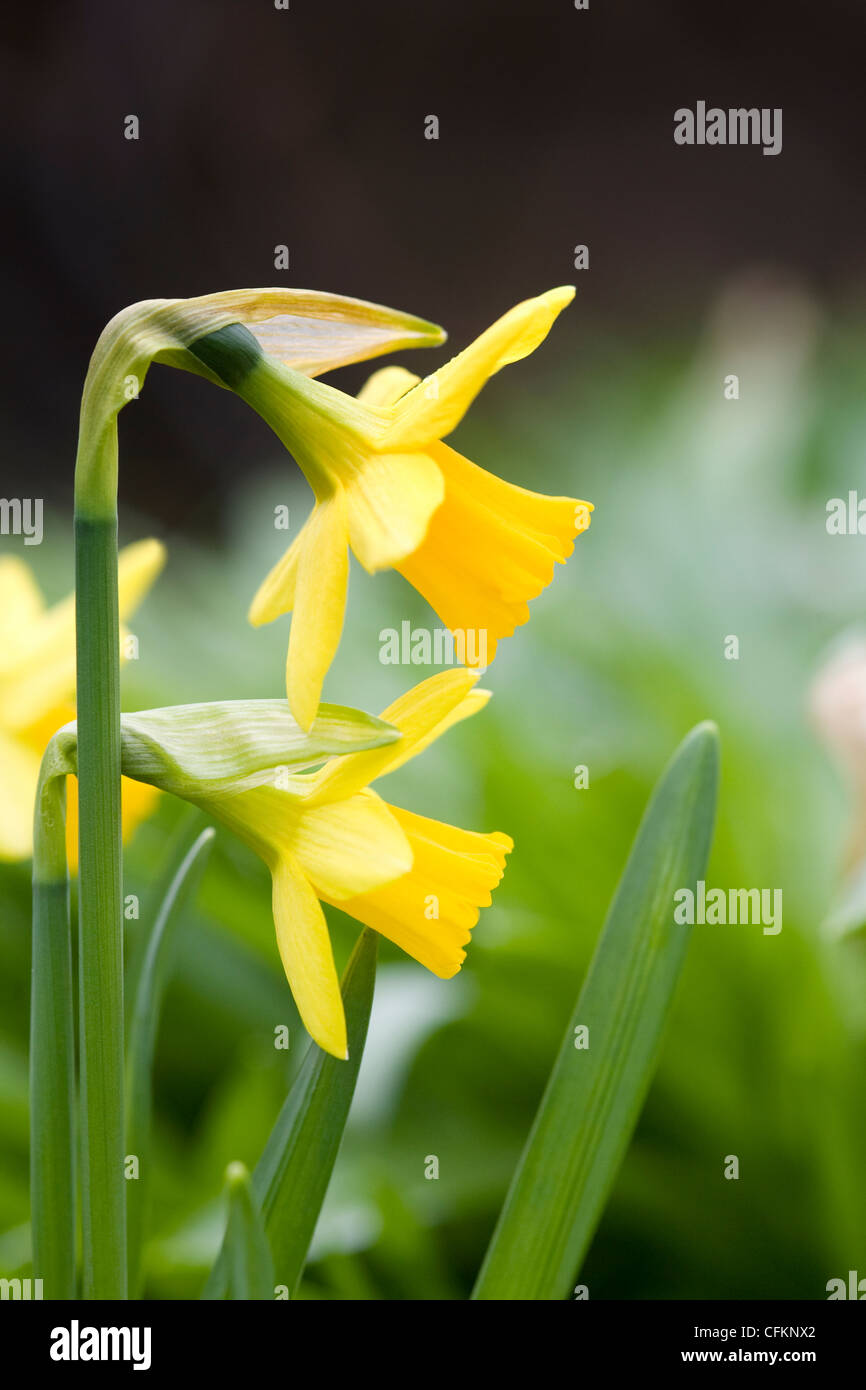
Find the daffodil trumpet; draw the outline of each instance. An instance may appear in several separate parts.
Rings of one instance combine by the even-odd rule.
[[[313,513],[258,590],[249,613],[256,626],[292,611],[286,677],[288,698],[296,719],[308,728],[318,706],[325,676],[338,647],[344,618],[350,549],[368,572],[395,567],[425,597],[451,631],[473,635],[465,647],[482,655],[479,666],[493,661],[498,640],[528,620],[528,603],[551,582],[555,566],[570,556],[575,537],[588,527],[592,505],[574,498],[543,496],[506,482],[471,463],[442,442],[457,425],[487,380],[503,367],[528,355],[540,344],[575,291],[565,286],[515,306],[459,355],[422,381],[400,367],[385,368],[371,378],[357,400],[272,358],[245,326],[233,325],[196,340],[189,349],[205,368],[249,403],[264,418],[296,460],[314,492]]]
[[[459,971],[472,928],[502,875],[512,840],[500,833],[483,834],[443,824],[385,802],[370,784],[418,754],[450,727],[482,708],[490,693],[476,689],[477,673],[457,668],[436,674],[394,702],[379,719],[339,707],[321,706],[309,732],[301,729],[282,700],[244,701],[172,708],[122,715],[121,753],[124,774],[194,803],[230,830],[262,858],[272,875],[274,920],[280,957],[302,1021],[317,1044],[337,1058],[347,1056],[345,1019],[323,903],[331,904],[387,937],[440,977],[447,978]],[[77,731],[70,723],[52,741],[52,767],[70,774],[76,771]]]
[[[86,1298],[125,1298],[127,1293],[123,1135],[124,1130],[119,642],[117,551],[118,413],[128,402],[138,398],[151,363],[157,361],[203,375],[222,386],[228,383],[187,350],[196,340],[235,324],[245,324],[258,352],[269,352],[300,373],[315,373],[401,347],[441,342],[443,331],[423,320],[360,301],[305,291],[268,289],[236,291],[187,299],[145,301],[121,311],[103,331],[90,362],[82,398],[75,477],[76,616],[79,795],[79,937],[82,1193],[84,1292]]]

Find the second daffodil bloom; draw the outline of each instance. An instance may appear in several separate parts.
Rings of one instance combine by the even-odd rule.
[[[338,981],[320,900],[331,904],[391,940],[438,977],[451,978],[460,970],[481,906],[490,906],[492,889],[500,882],[513,841],[506,834],[469,831],[404,810],[382,800],[369,785],[420,753],[451,726],[482,709],[491,693],[475,688],[479,675],[462,668],[437,673],[399,698],[379,716],[403,735],[397,744],[332,759],[321,770],[296,779],[297,818],[287,838],[271,846],[274,916],[280,953],[304,1022],[320,1045],[337,1056],[345,1055],[345,1025]]]
[[[425,597],[450,629],[474,636],[468,664],[484,666],[494,658],[497,641],[528,620],[528,600],[538,595],[552,579],[554,566],[571,555],[574,538],[589,525],[591,504],[575,499],[543,496],[507,483],[469,462],[440,441],[454,429],[491,374],[533,352],[573,296],[573,288],[564,286],[515,306],[452,361],[422,381],[395,367],[376,373],[357,400],[265,356],[257,342],[239,324],[198,340],[189,350],[259,412],[294,456],[316,495],[313,512],[287,551],[263,583],[251,606],[250,619],[256,625],[293,611],[287,667],[287,692],[293,713],[304,729],[312,723],[326,674],[340,641],[346,600],[349,547],[369,572],[396,567]]]
[[[42,755],[53,733],[74,715],[75,669],[75,630],[74,603],[72,595],[47,608],[29,566],[15,555],[0,558],[0,860],[26,859],[32,854],[33,809]],[[165,565],[165,549],[157,540],[143,540],[123,549],[117,563],[120,617],[130,616]],[[124,778],[122,789],[123,828],[126,835],[149,813],[158,794],[151,788]],[[77,829],[75,783],[70,781],[67,815],[67,842],[71,865],[77,858]]]
[[[264,860],[272,875],[274,920],[280,957],[302,1021],[318,1045],[339,1059],[347,1056],[347,1034],[341,994],[322,902],[334,905],[391,940],[438,976],[448,979],[460,969],[473,926],[501,878],[512,842],[506,834],[467,831],[389,805],[369,785],[422,751],[452,725],[483,708],[490,693],[476,689],[477,673],[456,667],[436,674],[398,699],[378,719],[336,706],[321,705],[309,734],[300,729],[283,699],[170,708],[122,716],[122,761],[124,773],[192,802],[232,831]],[[55,744],[67,755],[76,733],[73,726],[59,732]]]

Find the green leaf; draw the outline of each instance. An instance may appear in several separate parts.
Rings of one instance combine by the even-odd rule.
[[[360,936],[341,982],[349,1045],[349,1060],[336,1059],[312,1044],[278,1118],[253,1175],[253,1187],[261,1207],[274,1262],[275,1284],[284,1285],[292,1296],[298,1285],[345,1127],[361,1062],[373,998],[378,940],[375,933],[367,929]],[[202,1296],[206,1299],[223,1299],[229,1295],[229,1252],[225,1241]]]
[[[487,1300],[560,1300],[566,1298],[595,1230],[635,1126],[657,1062],[662,1035],[693,928],[674,922],[675,890],[691,887],[704,875],[712,837],[718,778],[718,741],[715,726],[703,723],[693,730],[678,749],[650,800],[481,1270],[472,1297]],[[588,1029],[587,1048],[577,1046],[580,1027]]]
[[[225,1242],[228,1270],[228,1298],[234,1300],[272,1300],[274,1295],[274,1276],[273,1261],[258,1202],[252,1187],[248,1170],[241,1162],[234,1162],[225,1170],[229,1207]]]
[[[65,784],[48,769],[41,775],[37,794],[34,833],[30,1050],[30,1162],[33,1275],[43,1281],[45,1297],[53,1300],[76,1297],[76,1153],[73,978],[65,833]]]
[[[139,1177],[128,1184],[127,1222],[129,1289],[131,1297],[137,1297],[143,1234],[150,1186],[153,1058],[163,994],[170,970],[173,930],[182,915],[182,909],[201,877],[216,832],[210,826],[198,833],[190,845],[188,831],[184,831],[165,894],[156,916],[138,978],[129,1036],[127,1078],[126,1153],[137,1157]]]

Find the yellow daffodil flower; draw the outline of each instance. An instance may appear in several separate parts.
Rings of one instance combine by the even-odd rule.
[[[29,566],[17,556],[0,558],[0,860],[28,859],[32,852],[33,811],[41,758],[51,735],[74,715],[75,667],[74,596],[70,596],[47,608]],[[119,608],[122,617],[131,615],[165,564],[165,549],[157,540],[145,540],[126,547],[118,559]],[[152,808],[157,792],[151,787],[124,779],[122,788],[123,826],[127,837]],[[70,778],[67,817],[67,842],[71,866],[77,858],[76,783]]]
[[[308,729],[318,706],[323,680],[339,643],[345,609],[349,547],[369,572],[394,566],[425,596],[450,629],[480,631],[486,665],[495,655],[496,642],[528,618],[527,600],[538,595],[552,578],[554,565],[570,555],[574,538],[589,525],[591,505],[574,499],[545,497],[508,484],[463,459],[440,441],[456,426],[491,374],[534,351],[575,292],[566,286],[517,305],[450,362],[422,382],[396,367],[375,374],[357,400],[261,355],[253,340],[242,372],[236,367],[243,354],[243,328],[230,340],[217,333],[191,347],[212,373],[232,378],[232,387],[261,414],[296,459],[315,492],[315,509],[288,550],[262,584],[249,615],[256,626],[293,610],[287,667],[287,691],[293,714]]]
[[[370,783],[415,756],[452,725],[484,706],[490,693],[474,689],[478,674],[462,668],[439,672],[397,700],[379,717],[402,733],[402,739],[389,746],[333,758],[317,772],[287,777],[285,786],[259,786],[213,804],[214,813],[256,849],[272,871],[273,911],[280,957],[305,1027],[321,1048],[338,1057],[347,1056],[345,1021],[337,974],[321,901],[331,904],[384,935],[441,978],[450,978],[460,969],[471,930],[502,874],[512,842],[504,833],[482,834],[457,828],[391,806],[370,789]]]
[[[200,806],[250,846],[270,868],[273,887],[273,911],[280,956],[303,1023],[320,1047],[341,1059],[347,1055],[346,1027],[339,985],[322,902],[332,904],[390,939],[437,975],[447,979],[460,969],[471,930],[501,877],[512,842],[505,834],[467,831],[391,806],[369,785],[425,749],[448,728],[483,707],[490,693],[475,688],[479,673],[460,667],[435,674],[400,698],[378,719],[338,707],[321,705],[309,734],[301,730],[284,701],[257,701],[171,708],[121,716],[123,772]],[[56,736],[65,757],[77,733],[72,725]]]

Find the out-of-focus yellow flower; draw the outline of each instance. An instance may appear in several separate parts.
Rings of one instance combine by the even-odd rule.
[[[549,584],[555,563],[570,555],[574,537],[589,525],[591,504],[567,498],[547,498],[508,484],[468,462],[440,442],[458,423],[491,374],[535,350],[575,291],[565,286],[515,306],[450,363],[422,381],[394,367],[375,374],[357,400],[262,356],[234,389],[262,415],[296,458],[315,493],[315,509],[288,550],[263,583],[252,604],[249,619],[258,625],[293,610],[287,667],[287,691],[293,714],[308,729],[318,706],[323,680],[339,643],[345,609],[349,546],[368,572],[394,566],[429,600],[449,628],[481,633],[484,665],[494,657],[497,640],[528,619],[527,601]]]
[[[75,665],[75,627],[73,595],[47,608],[29,566],[17,556],[0,558],[0,860],[19,860],[31,856],[34,803],[42,755],[54,731],[74,717]],[[165,549],[157,540],[145,540],[126,547],[120,554],[118,568],[119,607],[121,618],[131,614],[157,577],[165,562]],[[158,793],[151,787],[124,779],[122,789],[123,827],[127,837],[152,808]],[[71,867],[77,862],[77,783],[68,778],[67,839]]]
[[[419,753],[450,726],[476,712],[489,699],[489,692],[474,689],[478,674],[461,668],[439,672],[397,700],[380,717],[403,735],[396,743],[329,759],[318,771],[291,775],[231,792],[197,793],[191,781],[182,793],[219,819],[258,853],[272,871],[274,923],[281,959],[303,1023],[318,1045],[336,1057],[347,1056],[346,1027],[338,979],[321,901],[335,905],[388,938],[436,974],[447,979],[460,969],[471,930],[501,877],[512,842],[504,833],[482,834],[447,825],[391,806],[370,789],[370,783]]]

